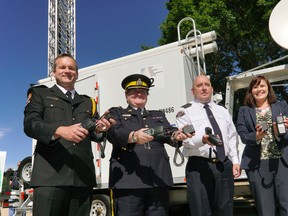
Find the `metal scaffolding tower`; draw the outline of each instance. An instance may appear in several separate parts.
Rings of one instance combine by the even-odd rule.
[[[75,0],[49,0],[48,15],[48,78],[52,72],[54,60],[59,54],[66,53],[70,53],[76,59],[76,23]]]

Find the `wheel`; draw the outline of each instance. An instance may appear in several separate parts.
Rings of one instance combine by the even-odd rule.
[[[25,182],[23,183],[29,184],[31,179],[32,169],[32,157],[30,156],[31,157],[27,157],[22,160],[18,168],[17,177],[23,180]]]
[[[111,212],[110,199],[107,195],[94,195],[93,198],[91,207],[90,216],[111,216]]]

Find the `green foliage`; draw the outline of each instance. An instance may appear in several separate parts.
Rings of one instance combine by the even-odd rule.
[[[253,1],[249,0],[171,0],[165,4],[169,12],[165,21],[161,24],[162,36],[158,42],[161,45],[177,41],[177,26],[180,20],[186,17],[190,17],[196,22],[196,28],[203,33],[215,30],[217,34],[217,43],[219,50],[216,54],[210,54],[206,56],[207,73],[211,76],[213,85],[215,90],[225,92],[226,76],[239,73],[255,67],[274,59],[284,56],[287,52],[276,44],[271,38],[268,27],[269,17],[272,10],[279,0],[257,0]],[[182,39],[192,27],[191,22],[186,21],[181,26]]]
[[[141,46],[141,50],[144,50],[142,51],[147,50],[154,48],[154,46],[147,46],[142,44]]]

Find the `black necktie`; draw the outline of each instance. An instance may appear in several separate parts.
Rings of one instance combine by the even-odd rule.
[[[66,92],[67,97],[71,102],[72,100],[72,93],[69,91]]]
[[[206,111],[208,118],[212,126],[214,133],[219,136],[222,141],[223,141],[222,134],[218,124],[215,119],[213,114],[208,104],[205,104],[204,107]],[[216,146],[217,154],[217,158],[221,161],[223,162],[224,161],[226,156],[225,157],[224,142],[222,146]]]
[[[141,108],[138,108],[137,111],[138,114],[141,115],[143,114],[143,112]]]

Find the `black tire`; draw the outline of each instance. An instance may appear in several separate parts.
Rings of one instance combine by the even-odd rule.
[[[32,157],[30,156],[25,158],[21,161],[21,162],[18,168],[17,177],[23,180],[25,185],[25,186],[29,186],[31,178],[32,170]]]
[[[94,195],[93,198],[91,207],[90,216],[111,216],[111,209],[110,200],[109,196],[99,194],[101,195]]]

